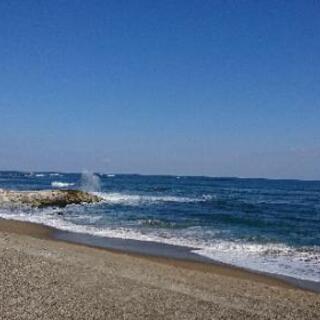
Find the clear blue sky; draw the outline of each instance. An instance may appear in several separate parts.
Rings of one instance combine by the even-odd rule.
[[[23,1],[1,0],[0,8],[0,169],[79,171],[85,169],[109,172],[159,174],[264,177],[320,179],[320,2],[311,0],[307,1],[133,1]]]

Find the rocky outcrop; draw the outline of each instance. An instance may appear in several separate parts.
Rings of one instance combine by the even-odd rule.
[[[48,207],[52,206],[59,207],[64,207],[70,204],[91,203],[95,203],[101,201],[102,199],[95,195],[85,192],[77,190],[54,190],[32,191],[12,191],[0,189],[0,205],[28,205],[34,207]]]

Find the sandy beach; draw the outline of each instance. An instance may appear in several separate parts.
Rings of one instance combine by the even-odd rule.
[[[0,248],[0,320],[145,320],[207,320],[290,320],[320,320],[320,63],[320,1],[117,1],[46,1],[0,0]]]
[[[282,281],[233,268],[169,259],[141,256],[52,240],[50,228],[28,223],[0,220],[0,319],[320,319],[320,294],[298,289]]]

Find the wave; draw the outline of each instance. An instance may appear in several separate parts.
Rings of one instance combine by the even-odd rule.
[[[204,195],[199,198],[182,197],[176,196],[158,196],[130,194],[118,193],[114,193],[94,192],[94,194],[100,197],[108,203],[117,204],[130,205],[132,206],[151,203],[164,202],[192,203],[193,202],[203,202],[211,199],[212,196],[208,195]]]
[[[62,174],[58,173],[51,173],[48,175],[53,176],[62,176]]]
[[[320,282],[319,258],[320,254],[320,247],[316,246],[312,248],[308,247],[297,248],[282,244],[264,244],[238,243],[222,241],[210,247],[194,250],[193,252],[197,254],[213,260],[244,268],[255,271],[266,272],[272,274],[282,275],[299,279]]]
[[[266,272],[276,274],[293,277],[306,280],[320,282],[319,258],[320,254],[320,246],[298,248],[280,243],[264,243],[237,242],[229,240],[216,239],[204,240],[207,238],[201,236],[201,228],[188,228],[180,231],[164,230],[160,228],[152,228],[152,231],[146,232],[144,229],[140,230],[127,227],[113,226],[106,225],[102,226],[87,225],[98,221],[103,217],[98,215],[84,215],[82,211],[84,206],[71,205],[65,209],[53,208],[20,210],[22,209],[8,210],[0,209],[0,217],[10,219],[38,223],[56,228],[61,230],[92,235],[100,237],[104,237],[155,242],[179,246],[189,247],[193,253],[217,261],[256,271]],[[69,216],[70,211],[73,215]]]
[[[177,224],[173,222],[161,220],[159,219],[140,219],[138,222],[139,224],[147,227],[162,228],[172,228],[177,227]]]
[[[52,187],[57,188],[62,188],[69,187],[75,185],[74,183],[61,182],[57,181],[53,181],[51,184]]]

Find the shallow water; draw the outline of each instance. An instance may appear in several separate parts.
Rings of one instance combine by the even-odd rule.
[[[320,282],[320,181],[312,181],[189,177],[121,175],[99,175],[100,185],[97,189],[97,178],[91,179],[95,182],[92,191],[100,195],[106,201],[92,205],[72,205],[63,209],[59,208],[34,209],[28,208],[0,209],[0,217],[16,219],[41,223],[64,230],[106,237],[149,241],[191,247],[194,254],[207,258],[259,271],[279,274],[296,278]],[[79,188],[83,185],[80,174],[45,173],[0,172],[0,188],[7,188],[19,190],[26,190],[60,188]],[[90,189],[90,185],[86,184],[86,190]]]

